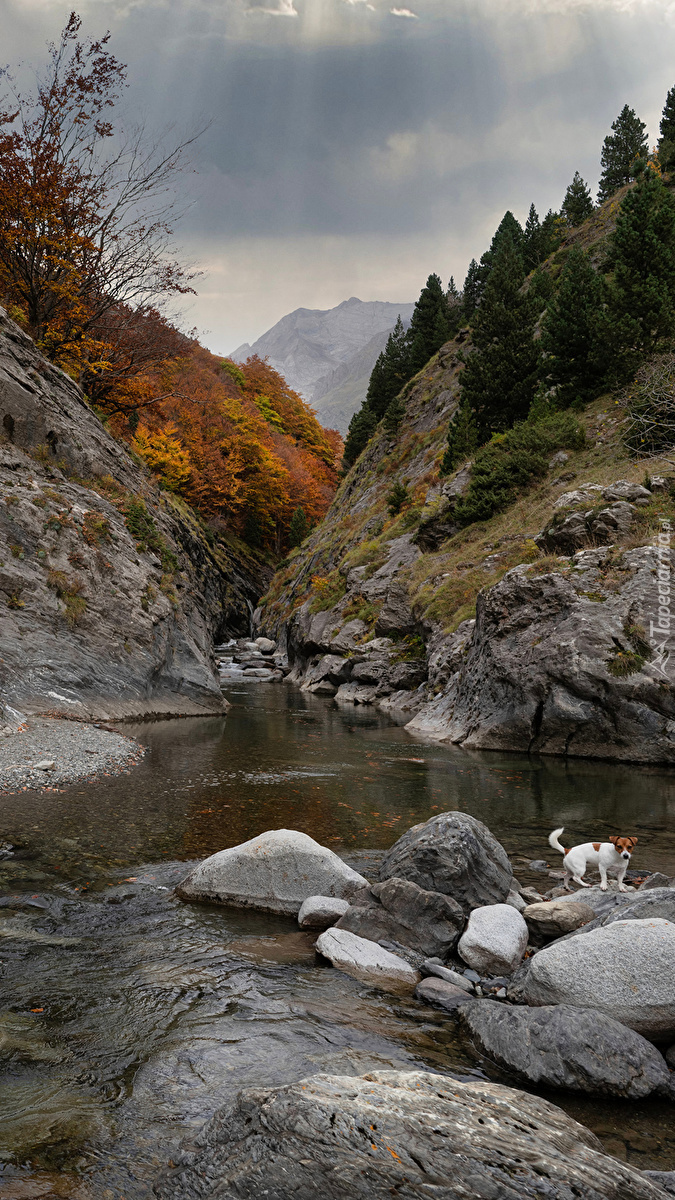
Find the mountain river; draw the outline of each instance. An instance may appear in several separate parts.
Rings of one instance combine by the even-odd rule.
[[[237,684],[227,694],[233,705],[227,717],[162,721],[122,727],[148,747],[145,758],[131,773],[41,794],[30,791],[1,797],[0,841],[10,846],[0,864],[0,1200],[61,1196],[79,1200],[151,1200],[153,1179],[179,1146],[242,1087],[282,1083],[322,1071],[352,1075],[391,1065],[512,1082],[462,1047],[445,1015],[413,1001],[385,995],[315,961],[312,935],[300,932],[293,921],[264,914],[180,903],[171,890],[190,862],[273,828],[300,829],[337,852],[365,875],[376,872],[381,853],[411,825],[447,809],[461,809],[482,819],[509,851],[517,878],[544,891],[553,881],[527,867],[534,858],[561,867],[545,840],[553,827],[566,826],[566,845],[618,832],[639,836],[634,867],[675,873],[675,773],[667,769],[470,752],[418,741],[381,713],[349,707],[278,684]],[[553,1092],[547,1097],[594,1130],[610,1153],[644,1168],[675,1169],[675,1133],[671,1107],[662,1102],[602,1101]]]

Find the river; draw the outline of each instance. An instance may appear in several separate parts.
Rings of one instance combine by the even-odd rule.
[[[250,912],[181,904],[171,892],[189,862],[279,826],[302,830],[342,855],[365,875],[375,871],[382,853],[408,826],[455,807],[481,818],[506,847],[520,882],[549,887],[547,876],[528,871],[529,860],[545,858],[557,866],[545,839],[552,828],[564,824],[573,843],[618,832],[638,835],[634,866],[672,871],[675,860],[675,773],[665,769],[478,753],[418,741],[385,716],[366,708],[338,708],[332,701],[277,684],[239,685],[226,693],[234,705],[227,717],[156,722],[123,727],[147,746],[146,758],[129,774],[43,794],[27,792],[3,797],[0,839],[15,847],[0,864],[0,956],[2,960],[0,1146],[0,1200],[59,1195],[78,1200],[149,1200],[157,1172],[214,1111],[242,1087],[279,1083],[321,1071],[359,1074],[373,1067],[404,1066],[506,1080],[459,1045],[449,1019],[417,1003],[385,995],[334,970],[315,966],[312,935],[299,932],[293,921]],[[675,1168],[675,1136],[669,1107],[660,1102],[604,1102],[551,1093],[550,1098],[598,1133],[607,1150],[642,1167]]]

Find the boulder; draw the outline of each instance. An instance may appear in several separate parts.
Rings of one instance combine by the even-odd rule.
[[[220,1109],[182,1154],[172,1150],[173,1164],[154,1185],[158,1200],[261,1200],[315,1200],[390,1200],[393,1195],[415,1200],[433,1196],[440,1200],[559,1200],[665,1200],[662,1188],[640,1171],[605,1154],[596,1136],[548,1101],[521,1091],[482,1081],[466,1081],[420,1071],[374,1071],[364,1076],[318,1075],[280,1086],[244,1089],[232,1103]]]
[[[459,941],[458,950],[463,960],[482,975],[511,975],[520,964],[528,944],[528,927],[522,915],[508,904],[495,904],[474,909],[469,918],[468,926]]]
[[[658,918],[647,920],[618,920],[612,924],[553,943],[536,953],[508,996],[530,1005],[570,1004],[577,1007],[596,1009],[651,1039],[667,1041],[675,1036],[675,924]]]
[[[403,987],[412,989],[420,979],[419,974],[410,964],[371,941],[343,929],[330,928],[320,935],[316,943],[316,949],[336,967],[357,979],[389,990],[393,987],[397,990]]]
[[[268,638],[262,636],[255,639],[255,644],[260,651],[265,654],[269,654],[274,652],[276,648],[276,642]]]
[[[666,1050],[664,1057],[666,1062],[671,1070],[675,1072],[675,1043]]]
[[[666,1195],[670,1195],[675,1196],[675,1171],[661,1171],[647,1170],[643,1172],[644,1176],[655,1183],[662,1188]]]
[[[266,832],[240,845],[214,854],[195,867],[178,885],[176,892],[183,899],[254,908],[282,914],[297,915],[304,900],[313,895],[350,899],[356,890],[367,885],[367,880],[349,867],[336,855],[304,833],[282,829]]]
[[[442,1008],[448,1012],[455,1012],[459,1005],[467,1003],[471,1004],[475,1002],[470,994],[462,987],[447,980],[433,976],[427,976],[415,987],[414,998],[425,1003]]]
[[[510,890],[504,902],[517,910],[517,911],[522,913],[527,906],[527,902],[517,890]]]
[[[673,887],[671,879],[661,872],[655,872],[649,876],[639,885],[638,890],[640,892],[657,888]]]
[[[426,959],[421,966],[421,971],[424,976],[433,976],[439,978],[460,988],[468,994],[473,994],[474,989],[472,983],[464,976],[455,971],[444,966],[437,960]]]
[[[300,928],[324,930],[334,925],[349,908],[349,902],[340,898],[321,896],[317,895],[309,897],[303,901],[298,914],[298,923]]]
[[[605,927],[618,921],[629,920],[645,920],[653,917],[662,918],[675,924],[675,888],[654,888],[644,892],[632,891],[626,894],[615,893],[610,902],[605,904],[592,921],[574,931],[575,935],[584,934],[600,927]]]
[[[339,921],[337,926],[374,941],[393,940],[426,955],[446,957],[455,947],[464,924],[462,909],[453,899],[438,892],[425,891],[409,880],[392,878],[371,887],[372,902],[365,906],[351,905]]]
[[[533,934],[537,945],[542,941],[551,940],[582,927],[595,919],[594,909],[580,902],[562,902],[554,900],[549,902],[540,902],[527,905],[523,911],[523,915],[532,936]]]
[[[465,1007],[459,1013],[460,1030],[483,1055],[524,1082],[535,1086],[560,1088],[587,1093],[639,1099],[669,1087],[670,1074],[662,1056],[647,1040],[617,1021],[597,1011],[564,1005],[525,1007],[477,1003]]]
[[[385,855],[380,868],[380,879],[385,880],[395,876],[410,880],[426,891],[438,892],[452,897],[461,907],[465,915],[478,906],[497,903],[505,899],[512,887],[513,875],[511,865],[504,849],[483,823],[464,812],[450,811],[436,816],[409,829]]]

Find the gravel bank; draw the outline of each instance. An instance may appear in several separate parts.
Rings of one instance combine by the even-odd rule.
[[[144,748],[131,737],[90,724],[40,716],[29,716],[21,728],[0,738],[0,793],[49,789],[105,774],[116,774],[133,766],[144,753]],[[39,770],[38,764],[54,764]]]

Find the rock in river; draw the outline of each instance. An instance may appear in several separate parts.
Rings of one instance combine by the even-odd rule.
[[[182,899],[254,908],[282,914],[297,915],[304,900],[315,895],[348,899],[360,888],[367,885],[367,880],[346,865],[339,857],[304,833],[283,829],[266,832],[242,844],[212,855],[191,871],[175,890]]]
[[[651,919],[620,921],[555,942],[541,950],[523,968],[508,996],[530,1005],[571,1004],[577,1007],[597,1009],[651,1039],[667,1041],[675,1036],[675,924],[656,917]]]
[[[536,1086],[561,1088],[593,1094],[611,1095],[637,1099],[669,1087],[670,1073],[662,1056],[646,1039],[610,1017],[591,1009],[580,1009],[566,1005],[543,1006],[536,1008],[483,1003],[466,1004],[458,1014],[460,1030],[482,1054],[523,1081]]]
[[[468,1082],[422,1072],[376,1071],[364,1076],[318,1075],[283,1086],[243,1090],[232,1104],[220,1110],[154,1187],[159,1200],[296,1200],[391,1200],[392,1195],[417,1200],[573,1200],[664,1200],[663,1190],[639,1171],[604,1154],[597,1137],[549,1102],[517,1090],[485,1082]]]
[[[539,902],[528,905],[522,912],[531,934],[535,936],[535,944],[556,938],[582,927],[595,919],[595,912],[591,907],[580,902],[560,902],[555,900],[548,902]]]
[[[397,990],[402,986],[412,989],[420,979],[419,973],[403,959],[373,942],[342,929],[330,928],[320,935],[316,943],[317,950],[337,967],[353,977],[386,989],[393,987]]]
[[[338,927],[374,941],[386,940],[398,942],[423,954],[445,956],[455,947],[464,923],[462,909],[453,899],[437,892],[426,891],[406,879],[392,878],[371,887],[369,904],[362,905],[359,898],[339,920]]]
[[[513,886],[512,868],[505,850],[482,822],[464,812],[450,811],[436,816],[409,829],[386,854],[380,867],[380,879],[385,880],[395,876],[410,880],[425,890],[449,895],[459,904],[466,916],[475,907],[504,901]]]
[[[349,902],[340,898],[321,896],[309,896],[303,903],[298,914],[298,923],[301,929],[315,929],[324,930],[334,925],[349,909]]]
[[[528,944],[528,927],[522,915],[509,904],[495,904],[474,909],[470,916],[467,927],[459,942],[458,950],[462,958],[470,967],[484,975],[511,975],[520,964]]]

